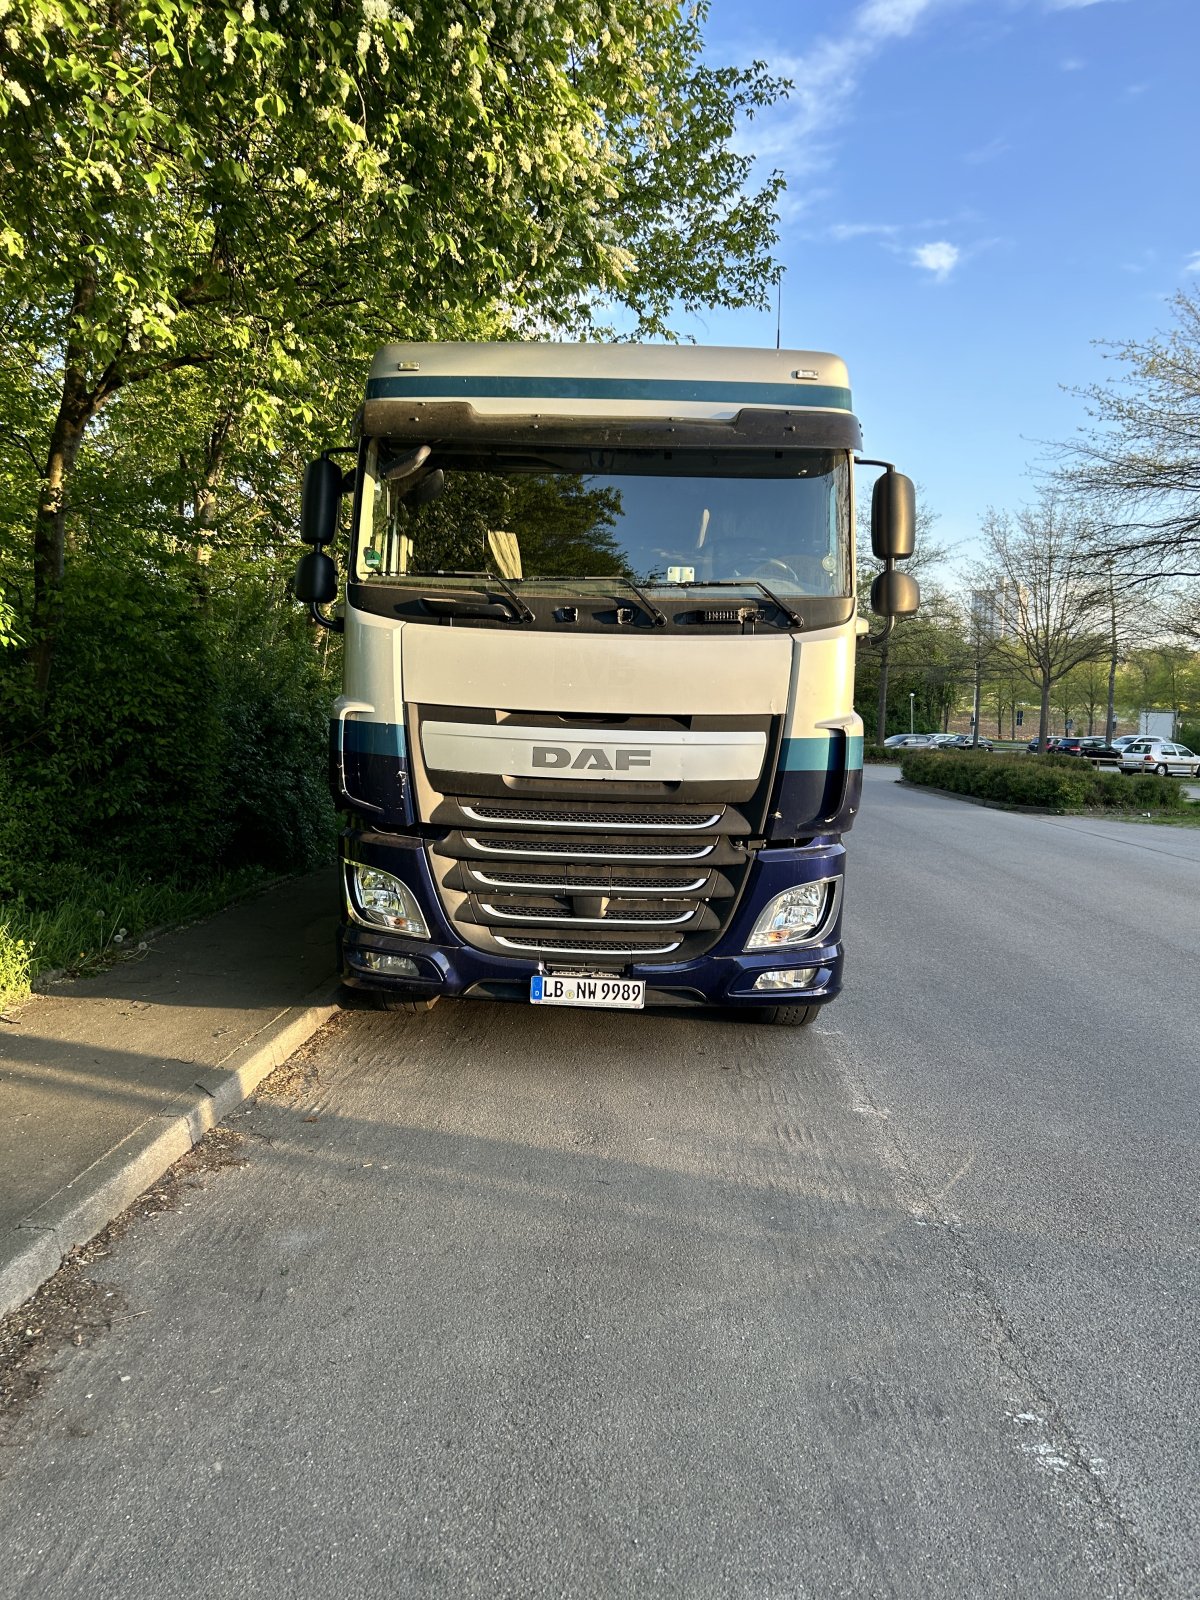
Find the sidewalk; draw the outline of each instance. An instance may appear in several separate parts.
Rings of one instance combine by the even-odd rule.
[[[56,1270],[66,1252],[101,1229],[335,1012],[334,945],[336,873],[331,869],[289,882],[197,925],[159,938],[144,956],[120,963],[101,975],[63,984],[21,1006],[12,1022],[0,1022],[0,1316],[17,1307]]]

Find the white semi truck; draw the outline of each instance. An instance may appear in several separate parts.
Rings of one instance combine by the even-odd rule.
[[[768,1022],[804,1024],[841,989],[844,843],[861,795],[862,724],[852,705],[856,638],[854,476],[861,437],[842,360],[807,351],[510,342],[389,344],[376,355],[355,427],[357,464],[346,472],[327,453],[306,471],[301,534],[313,547],[297,569],[296,594],[326,626],[344,628],[345,683],[332,723],[332,787],[342,812],[340,965],[344,981],[396,1008],[422,1007],[441,995],[585,1006],[722,1006]],[[882,568],[870,598],[886,624],[917,609],[917,584],[895,564],[913,553],[913,485],[884,462],[875,462],[871,542]],[[332,556],[343,496],[354,494],[342,615],[327,614],[340,586]]]

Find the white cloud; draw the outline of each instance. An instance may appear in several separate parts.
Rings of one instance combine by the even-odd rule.
[[[997,136],[984,145],[965,153],[962,158],[965,163],[975,165],[984,164],[997,158],[1007,152],[1011,147],[1008,141],[1001,136]]]
[[[843,223],[833,225],[829,230],[830,237],[839,242],[844,242],[858,238],[871,236],[884,237],[893,237],[901,230],[898,224],[867,223]]]
[[[1190,272],[1196,272],[1200,273],[1200,252],[1196,252],[1186,264],[1184,270]]]
[[[1073,72],[1083,70],[1085,64],[1083,60],[1077,57],[1070,57],[1065,59],[1060,63],[1060,67],[1063,72]]]
[[[951,4],[955,0],[865,0],[852,15],[843,34],[819,38],[804,55],[790,58],[771,52],[771,69],[794,82],[787,104],[755,122],[754,151],[761,159],[783,163],[791,172],[818,167],[827,159],[819,139],[844,118],[865,69],[890,41],[906,37],[930,14]]]
[[[958,247],[945,241],[935,241],[916,247],[912,253],[912,261],[914,265],[931,273],[936,281],[944,282],[958,263],[961,253]]]
[[[1083,9],[1099,3],[1106,3],[1106,0],[1046,0],[1046,6],[1048,10],[1057,11]]]

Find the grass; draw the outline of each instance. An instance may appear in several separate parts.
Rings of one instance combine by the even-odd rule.
[[[212,913],[265,885],[276,876],[256,867],[221,874],[199,886],[172,881],[149,882],[125,870],[102,876],[77,867],[51,868],[38,882],[36,902],[28,889],[9,900],[0,923],[0,1010],[27,998],[34,983],[46,973],[60,971],[76,974],[99,970],[121,956],[137,950],[143,934],[157,927],[191,921]]]

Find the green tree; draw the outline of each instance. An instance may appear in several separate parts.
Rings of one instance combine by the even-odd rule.
[[[876,742],[882,744],[895,717],[891,676],[894,661],[908,662],[903,645],[911,640],[917,658],[921,657],[925,631],[914,627],[921,615],[929,616],[932,603],[941,608],[945,597],[923,592],[921,613],[915,618],[898,620],[894,628],[878,627],[858,639],[856,674],[856,700],[866,727],[873,727]],[[870,545],[870,500],[867,496],[857,509],[858,550],[856,580],[860,615],[870,620],[869,601],[871,586],[881,568],[872,555]],[[923,504],[923,492],[918,485],[915,553],[905,564],[905,570],[917,574],[930,571],[946,558],[946,550],[929,542],[929,534],[939,515]],[[924,686],[920,694],[927,716],[934,705],[945,709],[945,695],[940,690],[927,700]],[[910,689],[903,689],[895,703],[902,704],[906,731]],[[945,644],[945,616],[935,631]],[[868,700],[862,691],[868,683],[872,686],[873,700]]]
[[[60,620],[72,479],[86,433],[117,392],[187,369],[213,370],[217,389],[236,397],[236,426],[269,447],[289,415],[311,424],[347,371],[386,335],[458,337],[520,325],[588,326],[604,300],[631,306],[640,328],[661,331],[671,302],[739,304],[762,298],[770,282],[777,177],[747,195],[748,158],[733,150],[733,126],[781,92],[762,67],[715,71],[701,62],[703,6],[586,0],[475,11],[448,0],[408,12],[379,0],[261,0],[241,7],[205,0],[9,0],[0,49],[0,252],[8,258],[0,325],[37,372],[57,375],[46,420],[27,429],[40,476],[30,563],[32,640],[38,692],[45,695]]]

